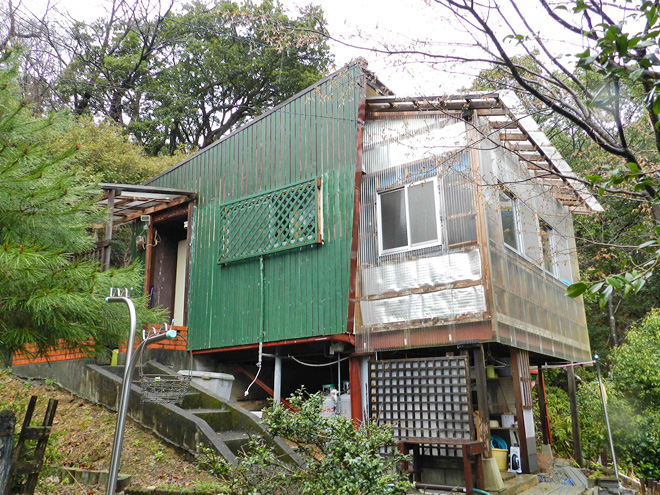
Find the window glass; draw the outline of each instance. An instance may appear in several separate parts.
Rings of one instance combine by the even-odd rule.
[[[436,245],[440,243],[440,230],[438,210],[437,187],[436,178],[419,183],[407,185],[399,189],[378,193],[379,223],[379,233],[381,253],[406,251],[404,250]]]
[[[500,209],[504,243],[515,250],[519,251],[518,228],[517,214],[515,202],[515,199],[508,194],[501,191],[500,196]]]
[[[380,195],[381,222],[382,240],[382,247],[383,251],[404,247],[408,246],[405,195],[405,189],[398,189],[398,190],[387,192]]]
[[[555,275],[555,264],[552,238],[553,240],[553,229],[546,222],[541,222],[540,228],[543,263],[544,269]]]
[[[413,185],[408,188],[408,197],[410,216],[410,234],[412,246],[419,244],[436,241],[438,239],[436,207],[436,196],[434,190],[434,182],[427,182],[419,184]]]

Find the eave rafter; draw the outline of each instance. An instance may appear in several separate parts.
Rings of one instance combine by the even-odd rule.
[[[132,221],[144,215],[149,215],[192,201],[197,197],[197,193],[189,191],[140,185],[116,184],[100,183],[99,187],[104,191],[97,204],[106,207],[112,204],[112,211],[113,227]]]

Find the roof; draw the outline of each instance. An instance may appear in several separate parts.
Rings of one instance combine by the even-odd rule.
[[[480,92],[454,95],[396,98],[398,97],[376,97],[367,99],[367,111],[381,113],[415,111],[440,111],[469,118],[472,110],[476,111],[478,115],[486,118],[490,127],[497,136],[492,142],[501,145],[519,157],[522,162],[526,163],[530,172],[549,189],[555,198],[575,214],[589,214],[603,211],[602,207],[588,189],[583,181],[579,179],[536,122],[523,107],[522,103],[513,92]],[[467,115],[460,115],[467,111]]]
[[[267,111],[224,135],[208,146],[200,150],[152,178],[148,179],[144,184],[149,184],[155,181],[159,178],[182,166],[197,156],[206,152],[213,147],[217,146],[237,133],[276,112],[291,102],[308,93],[313,92],[316,88],[356,67],[360,70],[366,82],[368,95],[377,95],[382,96],[395,94],[391,90],[380,81],[375,74],[368,70],[366,61],[362,58],[358,58],[320,80]]]
[[[140,185],[99,183],[99,187],[103,190],[103,195],[98,204],[104,206],[113,205],[113,226],[121,225],[138,218],[142,215],[148,215],[196,199],[196,192]]]

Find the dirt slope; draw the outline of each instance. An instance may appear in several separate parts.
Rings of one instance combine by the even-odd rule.
[[[9,409],[15,412],[17,420],[17,432],[22,424],[29,399],[33,395],[38,396],[37,409],[32,424],[41,424],[48,398],[56,398],[59,402],[45,460],[47,467],[42,474],[37,493],[71,495],[75,494],[94,495],[105,493],[105,486],[88,487],[78,484],[61,483],[55,468],[59,466],[71,466],[92,469],[108,469],[115,429],[116,414],[71,394],[52,384],[26,381],[13,376],[9,370],[0,370],[0,410]],[[197,469],[193,460],[182,451],[170,445],[130,420],[127,424],[123,445],[120,472],[133,475],[130,487],[183,488],[212,490],[214,484],[219,489],[218,479]]]

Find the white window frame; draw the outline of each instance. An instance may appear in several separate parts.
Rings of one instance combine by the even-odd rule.
[[[429,179],[419,181],[405,185],[399,188],[394,188],[378,191],[376,195],[378,243],[379,253],[381,256],[411,251],[431,247],[442,245],[442,235],[440,217],[440,199],[438,189],[438,178],[434,177]],[[437,238],[436,240],[415,244],[411,244],[409,197],[409,188],[418,185],[427,183],[432,185],[435,203],[435,214]],[[398,190],[404,190],[404,197],[406,212],[406,221],[408,245],[406,246],[384,250],[382,234],[383,230],[382,225],[381,196]]]
[[[503,245],[506,247],[523,256],[525,251],[524,240],[522,233],[521,217],[519,199],[511,192],[508,189],[504,188],[498,191],[498,206],[500,210],[500,217]],[[502,223],[502,201],[500,195],[505,195],[509,197],[511,201],[511,209],[513,216],[515,228],[514,229],[514,234],[516,239],[517,247],[509,245],[505,240],[505,235],[504,226]]]
[[[556,278],[559,278],[559,271],[557,249],[558,245],[557,234],[556,230],[546,221],[543,218],[539,217],[539,233],[541,245],[541,252],[542,256],[541,265],[545,272]],[[551,271],[546,268],[546,254],[544,251],[543,242],[544,232],[547,237],[547,239],[550,259],[549,257]]]

